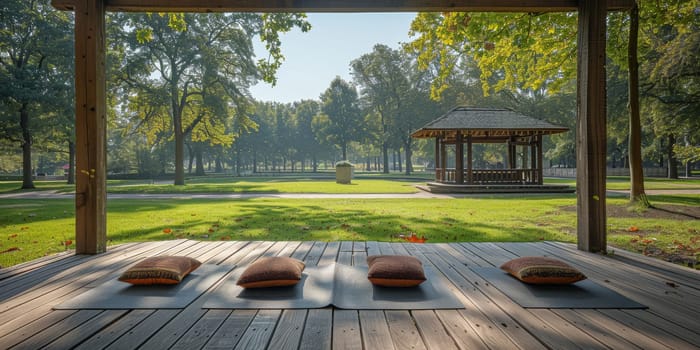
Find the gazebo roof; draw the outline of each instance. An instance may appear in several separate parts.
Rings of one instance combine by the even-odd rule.
[[[561,133],[570,130],[565,127],[559,126],[537,119],[517,113],[509,109],[462,107],[456,107],[447,113],[414,132],[411,136],[415,138],[428,138],[440,136],[444,138],[453,139],[458,132],[465,136],[470,135],[477,138],[488,139],[500,139],[515,136],[528,136]]]

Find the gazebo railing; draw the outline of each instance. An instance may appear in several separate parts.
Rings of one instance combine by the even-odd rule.
[[[473,169],[471,176],[471,184],[537,184],[539,175],[537,169]],[[456,183],[456,169],[452,168],[436,168],[436,181],[444,183]],[[470,178],[469,173],[466,169],[463,176],[464,184],[470,184],[469,180]]]

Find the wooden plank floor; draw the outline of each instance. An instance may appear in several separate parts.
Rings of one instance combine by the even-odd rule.
[[[573,245],[553,242],[527,243],[476,243],[420,244],[376,242],[203,242],[179,240],[173,241],[127,244],[111,248],[108,253],[96,256],[63,255],[38,260],[0,271],[0,349],[260,349],[649,349],[700,349],[700,273],[635,255],[625,253],[604,256],[577,251]],[[343,310],[331,308],[300,310],[202,310],[205,298],[201,297],[182,310],[52,310],[54,306],[104,282],[117,277],[124,268],[145,257],[166,254],[188,255],[207,263],[233,267],[250,263],[262,256],[290,256],[303,260],[308,265],[321,265],[336,261],[344,264],[364,265],[368,254],[407,254],[415,256],[441,273],[466,308],[457,310]],[[523,309],[468,268],[476,266],[497,266],[514,257],[527,255],[550,256],[561,259],[580,269],[593,280],[650,307],[646,310]]]

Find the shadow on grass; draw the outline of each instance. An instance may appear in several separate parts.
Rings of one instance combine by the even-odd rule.
[[[234,205],[226,202],[203,202],[209,209],[205,212],[197,212],[197,200],[167,203],[155,202],[133,206],[134,202],[110,202],[109,215],[127,214],[135,210],[155,220],[135,228],[110,232],[109,239],[115,242],[185,238],[201,240],[309,240],[332,241],[341,240],[400,241],[399,235],[408,235],[412,233],[428,238],[428,242],[495,241],[535,241],[543,239],[555,239],[550,230],[530,227],[506,228],[499,224],[470,220],[468,215],[457,217],[442,215],[423,216],[419,213],[387,213],[380,207],[371,206],[367,209],[354,208],[350,202],[346,207],[281,203],[273,201],[239,200]],[[182,214],[176,219],[165,212],[174,210]],[[172,220],[171,224],[163,224],[157,220]],[[173,232],[166,234],[162,231],[167,229]]]

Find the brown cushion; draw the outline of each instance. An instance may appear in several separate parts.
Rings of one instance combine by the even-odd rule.
[[[300,280],[305,264],[297,259],[286,257],[265,257],[258,260],[249,266],[238,279],[237,285],[247,288],[257,288],[274,287],[296,285]]]
[[[587,278],[585,275],[573,267],[557,259],[545,257],[521,257],[509,261],[503,264],[500,268],[521,281],[532,284],[570,284]]]
[[[202,264],[197,260],[189,257],[181,256],[158,256],[147,258],[132,266],[119,277],[119,280],[128,283],[141,285],[164,284],[177,284],[181,282],[183,278],[191,272],[198,268]]]
[[[421,261],[416,258],[411,256],[391,255],[376,255],[366,257],[369,268],[368,273],[368,279],[375,285],[389,287],[410,287],[419,285],[426,280]]]

